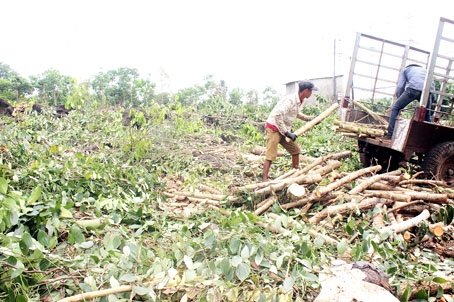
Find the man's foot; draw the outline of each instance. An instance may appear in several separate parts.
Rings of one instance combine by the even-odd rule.
[[[382,137],[382,138],[386,140],[391,140],[392,136],[393,135],[388,135],[388,134]]]

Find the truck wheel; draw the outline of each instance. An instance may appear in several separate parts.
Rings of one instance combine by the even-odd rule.
[[[426,154],[423,166],[424,173],[426,178],[430,179],[434,179],[446,182],[449,186],[454,186],[454,141],[450,141],[441,143],[435,146]]]

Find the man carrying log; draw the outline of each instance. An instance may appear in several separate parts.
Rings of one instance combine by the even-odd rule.
[[[317,91],[318,89],[311,81],[300,81],[298,93],[294,95],[286,96],[278,102],[271,112],[266,122],[266,156],[263,168],[263,182],[268,181],[268,175],[271,164],[277,157],[278,145],[281,144],[292,156],[292,165],[296,170],[299,166],[299,160],[300,148],[296,142],[297,134],[293,133],[291,129],[295,118],[298,118],[304,121],[309,121],[313,119],[313,117],[305,115],[300,112],[304,100],[312,95],[312,90]],[[288,141],[285,139],[287,138],[291,139]]]

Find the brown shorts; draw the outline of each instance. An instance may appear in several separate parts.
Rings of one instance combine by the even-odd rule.
[[[293,141],[287,142],[286,137],[281,134],[277,131],[271,130],[273,129],[266,128],[266,137],[267,141],[266,146],[266,160],[274,161],[276,159],[277,155],[278,148],[278,144],[280,144],[292,155],[300,154],[301,150],[297,143]]]

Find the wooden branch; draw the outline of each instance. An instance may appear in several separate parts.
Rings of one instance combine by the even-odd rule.
[[[107,296],[111,294],[113,294],[132,291],[134,286],[130,285],[123,285],[117,287],[106,289],[90,292],[76,295],[69,297],[64,298],[59,300],[58,302],[67,302],[84,301],[94,299],[100,297]]]
[[[275,202],[276,198],[275,196],[272,196],[263,201],[260,205],[254,212],[255,215],[259,215],[264,212]]]
[[[359,102],[352,100],[352,103],[364,111],[373,118],[377,121],[379,122],[387,128],[388,126],[388,121],[384,118],[372,111],[365,106]]]
[[[388,203],[391,201],[386,201],[379,198],[369,198],[364,200],[359,203],[355,202],[331,206],[328,207],[319,212],[314,216],[309,219],[309,222],[314,224],[319,222],[329,216],[340,213],[342,214],[345,213],[356,211],[360,209],[368,209],[373,207],[379,203]]]
[[[403,180],[398,184],[401,185],[413,184],[420,185],[428,185],[436,187],[438,186],[441,187],[447,187],[447,186],[446,182],[442,181],[433,180],[423,179],[411,179],[407,180]]]
[[[394,233],[400,233],[405,231],[413,227],[418,225],[423,221],[427,220],[430,216],[430,212],[428,210],[424,210],[417,216],[412,218],[405,221],[401,223],[388,226],[385,227],[380,229],[379,232],[383,234],[383,233],[387,232]]]
[[[371,173],[375,173],[381,170],[382,167],[379,165],[376,166],[368,167],[351,173],[335,182],[329,185],[316,190],[315,194],[321,197],[322,196],[328,193],[333,191],[346,183],[348,183],[361,176],[365,174]]]
[[[448,204],[452,203],[448,200],[447,194],[428,193],[411,191],[410,190],[408,191],[404,191],[403,194],[410,196],[411,200],[422,200],[436,203],[441,204]]]
[[[382,203],[377,203],[373,212],[373,226],[378,229],[383,227],[385,226],[384,221],[383,206],[385,205]]]
[[[312,173],[319,174],[322,176],[323,176],[337,169],[341,166],[341,162],[336,160],[329,160],[325,166],[318,168],[310,172],[309,174],[314,174]]]
[[[364,193],[369,196],[372,196],[391,200],[396,201],[410,202],[412,197],[403,193],[399,193],[391,191],[368,190],[365,190]]]
[[[386,174],[378,174],[368,178],[368,179],[362,182],[358,185],[348,192],[348,194],[355,195],[359,194],[360,193],[366,189],[371,185],[379,181],[384,178],[390,176]]]
[[[321,198],[313,194],[312,194],[308,196],[290,203],[282,204],[281,207],[285,209],[288,209],[300,206],[307,204],[312,204],[315,202],[319,201],[332,199],[336,197],[336,195],[329,194]]]
[[[176,192],[172,192],[172,194],[190,197],[192,197],[204,199],[208,199],[221,201],[225,200],[230,201],[235,201],[239,199],[237,197],[220,194],[206,194],[195,192],[190,192],[174,191]]]
[[[196,202],[202,205],[204,204],[208,204],[219,205],[220,203],[220,201],[218,200],[205,199],[192,197],[187,197],[188,200],[192,202]]]
[[[285,179],[279,183],[273,184],[257,191],[255,193],[256,196],[260,196],[271,193],[272,192],[276,192],[281,190],[287,186],[293,183],[302,184],[311,184],[319,182],[323,179],[322,178],[320,174],[310,173],[312,174],[297,176],[299,177]]]
[[[327,109],[310,121],[306,123],[303,127],[300,128],[293,132],[297,135],[298,136],[299,136],[307,131],[312,128],[330,115],[334,110],[338,108],[338,103],[334,103]],[[286,138],[287,142],[290,142],[290,138]]]
[[[199,184],[198,186],[201,191],[205,191],[210,193],[213,194],[221,195],[223,193],[218,190],[207,185],[203,184]]]
[[[380,137],[385,135],[385,130],[373,128],[368,127],[358,123],[350,122],[334,121],[334,124],[340,128],[338,129],[346,130],[354,133],[368,135],[375,137]]]

